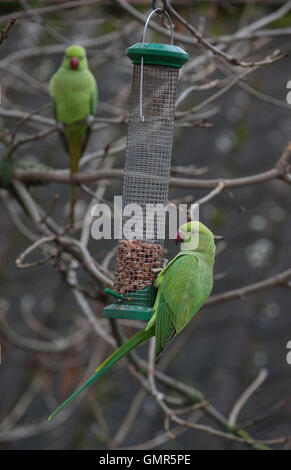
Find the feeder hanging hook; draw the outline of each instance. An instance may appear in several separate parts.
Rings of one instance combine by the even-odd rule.
[[[156,8],[156,0],[152,0],[152,8],[153,10],[157,10],[158,15],[159,14],[162,14],[166,12],[167,6],[167,0],[161,0],[163,4],[163,7],[161,8]]]
[[[145,44],[146,37],[146,33],[148,26],[149,22],[151,18],[156,12],[157,15],[160,9],[159,8],[154,10],[149,14],[149,15],[146,21],[143,33],[143,37],[142,42],[144,46]],[[163,11],[166,16],[168,20],[170,28],[171,36],[171,45],[173,45],[174,41],[174,37],[173,26],[171,18],[167,11]]]
[[[170,26],[171,36],[171,45],[173,45],[174,41],[174,35],[172,21],[170,16],[165,9],[167,6],[166,0],[163,0],[164,5],[163,9],[157,8],[159,9],[154,9],[149,15],[146,21],[143,34],[143,38],[142,42],[143,46],[145,45],[146,33],[149,21],[154,13],[161,13],[165,14],[168,20]],[[143,72],[144,60],[142,56],[141,61],[140,82],[140,118],[141,122],[144,122],[143,109]],[[155,5],[155,0],[153,0],[153,5]]]

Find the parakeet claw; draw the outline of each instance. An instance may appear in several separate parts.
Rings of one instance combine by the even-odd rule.
[[[86,119],[86,123],[90,129],[93,126],[94,122],[94,116],[90,115],[88,115]]]
[[[152,272],[155,273],[159,273],[165,268],[152,268]]]
[[[160,273],[167,265],[169,261],[168,260],[164,258],[163,261],[162,267],[160,268],[152,268],[152,272],[155,273]]]
[[[163,269],[166,267],[169,261],[168,259],[164,258],[163,261]]]
[[[58,121],[56,125],[56,127],[58,131],[58,132],[63,133],[64,133],[64,126],[63,122],[59,121]]]

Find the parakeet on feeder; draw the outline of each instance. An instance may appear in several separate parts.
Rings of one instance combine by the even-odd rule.
[[[100,377],[122,358],[140,344],[155,336],[156,340],[156,359],[158,359],[161,353],[171,339],[183,329],[200,309],[211,293],[213,282],[213,270],[215,251],[214,234],[204,225],[197,221],[192,221],[180,227],[177,237],[177,242],[183,242],[182,248],[178,254],[160,273],[156,281],[158,291],[154,306],[154,312],[152,317],[145,328],[140,331],[118,349],[98,367],[90,379],[67,399],[49,418],[50,420],[77,396]],[[197,240],[198,233],[198,245],[195,249],[191,249],[191,245],[195,236]]]
[[[147,43],[145,37],[148,23],[152,15],[161,11],[157,8],[149,15],[144,30],[143,41],[128,48],[126,53],[134,65],[128,129],[127,149],[123,185],[123,209],[133,203],[138,204],[142,211],[141,215],[135,214],[136,223],[140,228],[139,236],[134,239],[124,239],[120,240],[113,290],[111,294],[115,302],[106,307],[103,312],[104,317],[149,320],[152,316],[155,297],[154,281],[155,277],[154,271],[162,266],[162,250],[164,239],[165,213],[158,214],[153,222],[149,223],[145,216],[148,206],[160,204],[167,207],[174,123],[174,111],[179,70],[189,58],[188,54],[178,46],[173,45],[173,31],[170,16],[165,12],[171,27],[171,44]],[[129,218],[123,214],[122,228]]]
[[[62,123],[64,127],[61,133],[62,138],[65,148],[69,155],[71,174],[77,173],[79,166],[79,161],[86,147],[90,133],[90,127],[88,124],[88,117],[96,114],[98,95],[98,90],[95,78],[88,67],[85,48],[77,46],[71,46],[66,49],[62,65],[52,77],[50,83],[50,92],[53,102],[55,112],[56,120]],[[76,188],[74,184],[71,185],[71,224],[73,224],[74,205],[76,198]]]

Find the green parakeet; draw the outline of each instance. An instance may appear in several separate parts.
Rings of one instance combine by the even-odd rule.
[[[57,122],[63,123],[62,139],[66,150],[69,154],[71,174],[77,172],[79,167],[79,161],[85,149],[90,133],[90,127],[87,122],[87,118],[96,114],[97,103],[98,99],[98,90],[95,78],[88,67],[85,48],[76,45],[71,46],[66,49],[62,65],[52,77],[50,83],[50,93],[52,98]],[[71,188],[71,223],[73,223],[73,215],[76,196],[76,187],[72,183]]]
[[[170,340],[183,329],[199,310],[208,298],[213,287],[213,270],[215,251],[214,234],[204,225],[197,221],[192,221],[181,226],[178,232],[176,240],[182,243],[180,252],[158,275],[156,282],[158,289],[153,315],[146,327],[131,338],[102,363],[88,381],[69,397],[48,419],[51,419],[64,407],[91,384],[100,377],[117,362],[137,346],[156,335],[156,359],[158,359],[161,353]]]

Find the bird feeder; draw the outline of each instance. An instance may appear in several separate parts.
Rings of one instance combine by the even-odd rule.
[[[127,149],[124,175],[122,204],[124,208],[130,204],[138,204],[142,209],[142,218],[137,224],[140,228],[139,236],[132,239],[123,238],[119,245],[113,290],[105,289],[113,298],[114,303],[106,307],[103,313],[104,317],[134,319],[148,321],[152,315],[155,296],[154,282],[157,274],[157,269],[162,266],[162,255],[164,238],[160,229],[165,222],[164,215],[156,213],[153,226],[150,227],[145,215],[149,204],[168,204],[168,195],[174,123],[174,111],[179,70],[190,57],[185,51],[173,44],[173,31],[171,19],[165,9],[153,9],[146,22],[143,35],[143,41],[128,48],[127,53],[134,66],[128,129]],[[171,33],[171,44],[145,43],[146,29],[151,18],[154,13],[164,13],[170,23]],[[123,210],[122,227],[128,219]],[[137,213],[135,219],[139,218]]]

